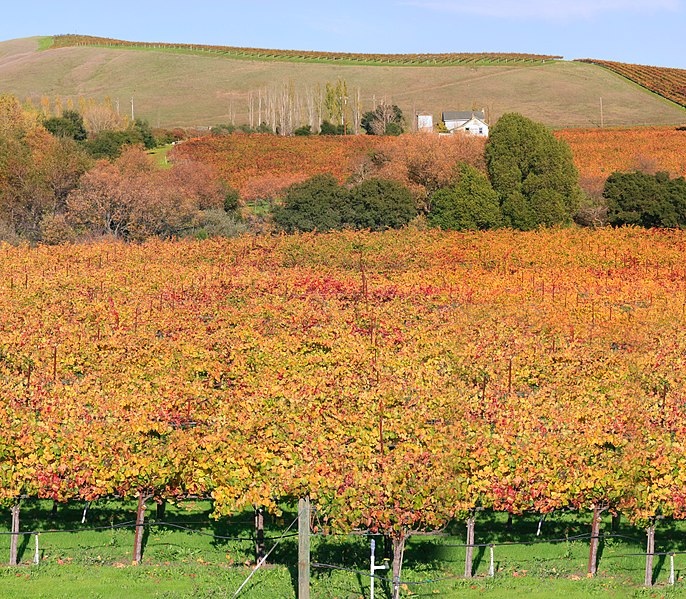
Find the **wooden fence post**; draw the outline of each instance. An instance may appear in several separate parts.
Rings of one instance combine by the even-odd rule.
[[[472,512],[467,520],[467,542],[464,574],[465,578],[472,578],[474,540],[475,518],[475,514]]]
[[[11,526],[10,549],[10,555],[9,566],[16,566],[18,563],[18,543],[20,520],[20,504],[19,502],[11,508]]]
[[[655,522],[652,518],[646,530],[647,534],[646,563],[644,583],[646,587],[652,587],[653,570],[654,550],[655,526]]]
[[[310,501],[309,497],[299,499],[298,510],[298,599],[310,599]]]
[[[264,532],[264,508],[260,507],[256,508],[254,513],[255,533],[255,558],[257,564],[265,557],[266,551]]]

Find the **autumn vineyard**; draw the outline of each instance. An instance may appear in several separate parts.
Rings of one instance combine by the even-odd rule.
[[[686,69],[681,69],[633,64],[593,59],[584,59],[579,61],[602,66],[657,94],[682,106],[686,106]]]
[[[463,160],[478,165],[483,163],[483,144],[480,140],[419,138],[415,136],[389,137],[365,136],[331,136],[304,138],[255,135],[234,135],[230,136],[209,136],[189,141],[176,147],[171,155],[180,161],[189,160],[211,164],[228,184],[239,190],[244,199],[250,200],[283,190],[291,184],[321,173],[331,173],[341,181],[356,176],[371,153],[391,159],[382,171],[385,176],[396,178],[408,185],[406,178],[399,175],[400,165],[410,162],[440,164],[444,172],[450,172],[449,160]],[[582,182],[588,190],[601,192],[606,179],[612,172],[638,169],[670,172],[673,176],[686,176],[686,130],[680,126],[655,128],[569,129],[556,131],[555,135],[569,144]]]
[[[92,36],[69,34],[54,36],[52,47],[57,48],[80,46],[104,46],[108,47],[160,49],[180,51],[207,52],[238,58],[297,61],[336,62],[366,64],[423,66],[478,64],[532,64],[548,62],[562,58],[561,56],[519,53],[462,53],[382,54],[327,52],[255,48],[194,44],[182,44],[135,42]]]
[[[686,237],[682,232],[634,229],[459,233],[407,230],[375,234],[354,232],[135,244],[106,243],[72,246],[0,249],[0,385],[3,433],[0,439],[0,496],[7,509],[26,496],[71,502],[111,497],[161,501],[187,496],[211,496],[217,518],[259,507],[278,514],[283,502],[310,496],[322,533],[365,531],[389,536],[394,546],[394,575],[398,575],[403,545],[412,534],[440,529],[453,520],[472,522],[479,509],[516,514],[575,510],[596,521],[602,512],[620,513],[653,536],[660,533],[659,518],[686,518],[686,454],[685,401]]]

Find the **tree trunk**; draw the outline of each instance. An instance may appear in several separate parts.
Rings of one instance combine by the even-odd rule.
[[[399,599],[400,595],[400,583],[405,542],[407,537],[403,534],[400,538],[393,538],[393,555],[392,566],[393,586],[392,599]]]
[[[14,566],[18,565],[18,545],[20,518],[20,503],[18,503],[11,508],[11,527],[10,548],[10,556],[9,565]]]
[[[254,518],[255,526],[255,558],[257,564],[264,558],[266,551],[264,532],[264,509],[260,507],[255,510]]]
[[[393,538],[387,535],[384,535],[383,540],[384,538],[384,559],[388,559],[390,563],[393,558]]]
[[[165,517],[166,511],[167,502],[164,499],[160,501],[162,502],[157,503],[156,508],[156,520],[159,521],[163,521]]]
[[[464,574],[465,578],[472,578],[474,540],[475,518],[473,512],[467,520],[467,533],[465,567]]]
[[[617,513],[612,515],[611,528],[611,530],[614,534],[614,532],[618,532],[620,524],[621,524],[621,513]]]
[[[598,506],[594,504],[593,509],[593,519],[592,526],[590,547],[588,567],[588,574],[595,576],[597,572],[597,558],[599,543],[599,535],[602,509]]]
[[[645,587],[652,587],[653,570],[654,550],[655,524],[653,519],[650,525],[646,528],[647,536],[646,563],[645,578]]]
[[[139,499],[136,518],[136,524],[134,542],[134,556],[133,560],[136,565],[140,565],[142,558],[142,545],[144,530],[146,496],[141,492],[139,496]]]

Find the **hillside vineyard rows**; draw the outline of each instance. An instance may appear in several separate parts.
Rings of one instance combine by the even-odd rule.
[[[645,88],[676,103],[686,107],[686,69],[681,69],[633,64],[593,59],[585,59],[578,61],[599,65],[617,73]]]
[[[629,229],[614,230],[546,230],[533,233],[502,231],[467,234],[415,231],[255,237],[131,245],[106,243],[52,248],[0,248],[0,390],[3,430],[0,440],[0,499],[9,507],[22,495],[68,501],[110,496],[171,498],[182,495],[212,495],[218,517],[255,505],[277,512],[279,500],[311,496],[328,530],[364,529],[402,539],[414,531],[439,527],[480,507],[515,513],[610,508],[647,527],[656,516],[686,517],[685,357],[686,353],[686,233]]]
[[[98,46],[160,49],[209,52],[221,54],[233,57],[259,59],[301,61],[335,62],[339,61],[370,64],[430,65],[483,64],[536,64],[556,60],[563,57],[550,55],[515,53],[466,53],[378,54],[339,52],[326,52],[295,50],[286,50],[209,45],[135,42],[93,36],[68,34],[55,36],[52,47],[58,48],[77,46]]]

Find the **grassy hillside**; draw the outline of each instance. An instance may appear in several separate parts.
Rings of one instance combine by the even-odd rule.
[[[515,63],[529,64],[561,59],[561,56],[513,53],[468,53],[380,54],[341,52],[328,52],[297,50],[285,50],[209,45],[161,43],[155,42],[136,42],[92,36],[68,34],[55,36],[49,45],[58,48],[80,46],[91,46],[164,50],[179,52],[208,52],[239,58],[292,61],[299,62],[334,62],[338,64],[390,65],[403,66],[427,65],[484,64]]]
[[[584,59],[579,62],[593,63],[606,68],[653,92],[682,106],[686,107],[686,69],[670,68],[615,62],[592,59]]]
[[[362,66],[240,59],[209,53],[192,53],[150,48],[128,49],[93,47],[71,47],[40,50],[43,37],[0,42],[0,91],[36,99],[42,95],[110,97],[128,112],[130,99],[134,97],[136,116],[146,117],[153,125],[208,125],[228,121],[232,112],[237,123],[248,122],[248,93],[271,85],[291,82],[300,91],[344,77],[349,89],[360,88],[363,110],[371,109],[374,96],[397,103],[408,116],[417,110],[430,112],[437,116],[443,111],[485,107],[491,121],[505,112],[516,111],[554,127],[591,127],[600,123],[599,98],[603,97],[605,125],[672,124],[686,122],[684,109],[646,92],[617,75],[595,65],[569,62],[524,65],[409,67],[387,66]]]

